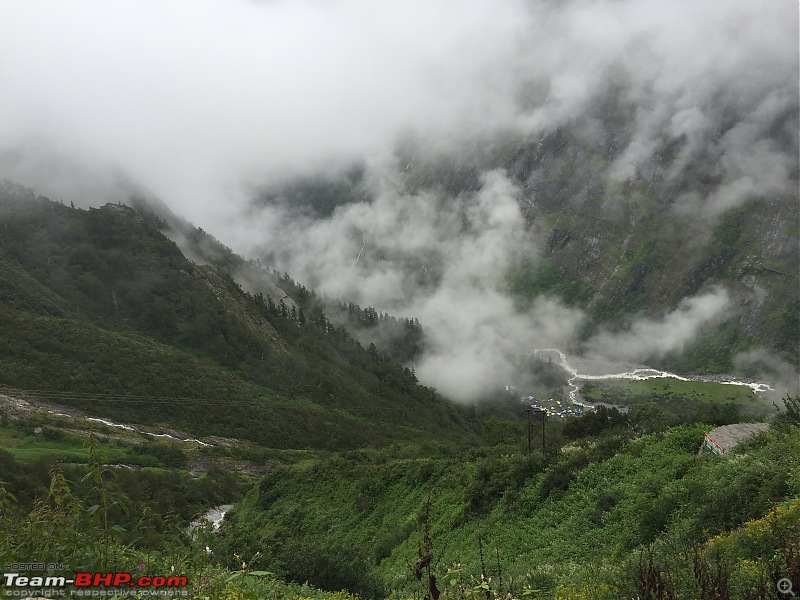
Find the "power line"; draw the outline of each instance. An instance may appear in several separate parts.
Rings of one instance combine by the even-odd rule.
[[[113,404],[158,404],[182,406],[195,405],[217,405],[221,406],[252,405],[260,405],[271,408],[297,408],[298,404],[276,404],[262,397],[240,398],[233,400],[225,398],[172,397],[168,396],[126,395],[105,393],[72,392],[53,390],[30,390],[0,386],[0,394],[34,400],[47,401],[79,402],[78,401]]]

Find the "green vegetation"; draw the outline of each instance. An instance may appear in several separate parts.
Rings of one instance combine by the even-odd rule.
[[[511,594],[513,598],[658,598],[653,590],[668,589],[674,598],[715,598],[710,589],[723,590],[729,598],[769,598],[777,576],[795,577],[800,566],[795,550],[800,539],[800,431],[796,422],[800,398],[787,398],[771,430],[740,445],[727,458],[697,454],[706,425],[683,425],[655,434],[639,435],[622,414],[607,408],[570,421],[549,423],[547,447],[524,454],[524,421],[493,418],[485,422],[481,439],[460,447],[448,442],[429,442],[328,454],[284,455],[232,511],[219,535],[202,526],[188,534],[187,523],[206,506],[240,499],[249,478],[214,469],[193,479],[183,467],[198,451],[178,443],[100,436],[47,424],[38,433],[30,433],[43,417],[3,421],[0,438],[13,448],[25,448],[34,437],[44,440],[40,447],[83,454],[79,465],[0,453],[0,561],[66,562],[73,570],[121,570],[136,575],[186,574],[191,598],[254,600],[260,598],[347,600],[354,598],[418,598],[435,590],[444,598],[476,599]],[[111,461],[156,461],[162,468],[118,469]]]
[[[514,266],[507,275],[510,290],[523,301],[529,303],[541,294],[554,294],[560,297],[569,305],[586,306],[596,291],[589,285],[578,279],[570,278],[550,261],[545,259],[538,261],[525,260]]]
[[[41,459],[20,463],[6,451],[0,451],[0,558],[3,564],[36,562],[69,565],[68,573],[50,568],[45,571],[22,572],[30,576],[71,575],[77,571],[128,572],[134,580],[140,576],[186,576],[189,598],[227,600],[270,598],[278,600],[355,600],[346,592],[324,592],[305,585],[285,584],[270,573],[255,569],[258,556],[242,561],[236,570],[228,571],[216,565],[205,548],[215,535],[209,525],[202,525],[189,532],[187,525],[205,506],[237,500],[241,496],[246,481],[230,473],[210,472],[195,479],[179,469],[147,470],[111,469],[101,461],[109,454],[97,437],[89,437],[89,447],[83,449],[83,465],[62,465]]]
[[[32,434],[34,421],[14,421],[0,430],[0,438],[7,450],[0,450],[0,481],[9,500],[7,518],[17,520],[42,508],[44,501],[53,495],[53,478],[56,473],[65,494],[68,487],[70,498],[88,507],[98,502],[98,493],[105,497],[105,518],[115,526],[115,540],[130,547],[157,549],[171,542],[175,529],[185,528],[205,507],[238,500],[251,482],[250,477],[213,468],[193,478],[186,469],[192,453],[175,442],[146,440],[131,441],[84,430],[67,431],[59,427],[48,426],[37,428],[38,434]],[[7,542],[5,561],[9,562],[9,553],[23,562],[25,549],[32,551],[45,540],[25,538],[25,528],[19,528]],[[77,561],[81,547],[70,549]],[[164,518],[170,525],[164,528]]]
[[[645,598],[648,578],[669,578],[681,598],[710,598],[694,574],[695,566],[722,564],[739,588],[729,597],[744,598],[742,590],[757,590],[760,580],[769,580],[773,568],[784,574],[799,567],[790,550],[799,533],[797,522],[781,516],[782,526],[762,541],[770,551],[747,550],[763,560],[752,564],[735,552],[723,558],[713,553],[717,538],[770,514],[798,514],[800,489],[800,429],[782,426],[752,440],[725,459],[698,454],[706,425],[679,426],[661,433],[638,436],[621,421],[606,421],[606,426],[549,432],[550,448],[527,457],[519,449],[524,436],[518,422],[505,423],[510,435],[504,443],[492,434],[476,447],[416,454],[409,448],[377,453],[357,452],[277,467],[233,511],[217,547],[224,556],[234,551],[263,552],[269,567],[287,578],[335,588],[343,585],[374,598],[393,590],[408,594],[427,587],[427,577],[420,585],[409,565],[430,537],[432,571],[449,597],[462,597],[459,591],[479,586],[485,572],[492,577],[491,589],[513,590],[514,597],[549,598]],[[691,548],[700,553],[694,563]],[[674,547],[690,551],[675,554]]]
[[[250,440],[275,448],[351,448],[426,435],[467,436],[471,427],[462,413],[431,389],[419,385],[412,371],[392,361],[373,346],[365,348],[341,325],[334,325],[311,293],[285,277],[280,284],[296,293],[297,303],[245,292],[225,269],[236,269],[244,261],[210,243],[201,231],[196,236],[212,249],[219,265],[195,266],[159,229],[167,225],[148,214],[117,204],[84,211],[57,204],[7,183],[0,188],[0,275],[15,284],[4,291],[0,311],[0,367],[4,373],[2,384],[13,388],[60,393],[58,401],[103,416],[147,424],[175,426],[198,435],[219,435]],[[380,324],[406,332],[387,353],[414,353],[421,335],[418,322],[374,314]]]
[[[721,425],[745,419],[759,419],[774,412],[773,406],[756,396],[749,387],[702,381],[684,381],[672,378],[654,378],[641,381],[622,380],[589,381],[582,384],[580,395],[588,401],[633,408],[639,414],[647,407],[651,407],[663,413],[665,418],[671,421],[714,423]]]
[[[664,379],[584,385],[582,393],[592,400],[631,407],[626,414],[604,406],[579,418],[547,421],[545,442],[534,435],[533,452],[526,454],[527,428],[511,392],[506,406],[453,407],[401,363],[422,352],[423,328],[413,317],[397,318],[374,309],[325,301],[298,283],[241,259],[200,230],[183,231],[190,247],[209,264],[193,264],[162,232],[171,227],[153,214],[113,205],[87,211],[68,208],[6,183],[0,189],[0,383],[0,562],[65,562],[75,569],[187,575],[192,597],[204,600],[406,598],[490,599],[498,597],[554,599],[769,598],[778,574],[800,579],[796,550],[800,534],[800,398],[787,398],[769,432],[750,439],[724,458],[697,453],[709,427],[771,412],[747,388]],[[658,312],[714,278],[736,285],[751,274],[771,293],[747,334],[736,322],[708,330],[684,354],[663,359],[685,369],[728,370],[732,354],[765,342],[786,356],[796,351],[797,310],[782,300],[791,281],[788,259],[766,266],[749,259],[754,234],[745,224],[762,217],[747,207],[723,219],[700,254],[690,255],[658,199],[670,186],[652,192],[639,181],[620,187],[621,214],[593,225],[593,236],[580,235],[607,192],[581,183],[585,169],[603,171],[609,162],[587,143],[571,149],[567,132],[541,142],[555,154],[557,189],[543,190],[550,240],[547,257],[519,262],[509,273],[509,285],[524,304],[551,293],[611,324],[622,325],[638,310]],[[322,215],[352,198],[362,176],[356,170],[342,180],[298,186],[287,198],[308,197],[301,210]],[[215,446],[175,442],[46,412],[50,406],[207,439]],[[188,532],[189,522],[210,507],[238,501],[218,534],[205,525]],[[549,361],[524,365],[554,397],[564,386],[564,373]],[[471,189],[479,170],[468,162],[447,164],[446,190]],[[506,154],[521,174],[537,159],[527,147]],[[410,187],[439,186],[425,169],[409,174]],[[587,208],[587,216],[561,214],[572,200]],[[660,157],[668,165],[676,153],[665,150]],[[604,247],[618,264],[605,263]]]

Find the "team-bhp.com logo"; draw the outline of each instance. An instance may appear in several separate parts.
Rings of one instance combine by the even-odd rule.
[[[4,597],[30,597],[33,589],[40,590],[37,594],[53,597],[66,595],[68,585],[74,588],[68,591],[70,596],[118,596],[131,595],[120,592],[127,590],[139,595],[174,596],[188,595],[185,589],[188,585],[187,576],[141,576],[135,577],[126,572],[77,572],[74,577],[58,576],[29,576],[18,573],[3,573]],[[58,593],[47,594],[45,590]],[[152,594],[141,594],[151,590]]]

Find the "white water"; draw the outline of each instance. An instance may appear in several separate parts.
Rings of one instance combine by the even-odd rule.
[[[86,417],[86,420],[96,422],[98,422],[110,427],[115,427],[131,431],[137,431],[134,427],[122,424],[117,424],[104,419],[98,418]]]
[[[114,427],[147,435],[154,437],[162,437],[185,443],[196,443],[205,447],[213,446],[213,444],[207,443],[195,438],[188,438],[184,439],[176,437],[170,434],[164,433],[157,434],[142,430],[130,425],[115,423],[105,419],[90,417],[83,417],[85,420],[100,423],[109,427]],[[82,418],[51,410],[47,411],[57,416],[62,416],[72,418]]]
[[[219,528],[226,514],[233,506],[232,503],[211,508],[202,515],[190,523],[187,529],[188,534],[193,537],[193,531],[205,521],[211,522],[212,527],[212,531],[216,532]],[[212,554],[212,549],[206,545],[205,550],[208,554]]]
[[[209,509],[202,515],[190,523],[189,528],[190,532],[198,526],[204,521],[209,521],[211,524],[214,531],[218,530],[226,514],[233,506],[232,504],[225,504]]]
[[[657,378],[672,378],[684,381],[703,381],[714,382],[727,385],[736,385],[750,388],[756,393],[762,393],[768,391],[774,391],[772,387],[766,383],[739,381],[734,379],[721,381],[713,376],[699,376],[685,377],[680,375],[643,366],[629,365],[619,365],[611,363],[603,364],[595,360],[593,365],[585,359],[575,358],[571,360],[575,363],[585,361],[587,368],[595,371],[612,370],[612,371],[600,374],[579,372],[579,368],[570,362],[564,352],[558,349],[535,349],[532,354],[536,356],[546,353],[555,353],[558,357],[558,363],[570,376],[568,383],[570,390],[568,394],[571,401],[575,404],[586,407],[591,406],[578,401],[577,396],[579,387],[576,381],[609,380],[643,380]],[[619,368],[628,370],[613,371]]]

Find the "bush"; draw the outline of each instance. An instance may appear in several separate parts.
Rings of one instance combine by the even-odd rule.
[[[278,562],[279,566],[289,580],[301,583],[307,581],[317,587],[329,590],[340,590],[345,589],[364,598],[383,598],[387,595],[382,583],[373,573],[368,561],[362,557],[356,548],[331,548],[315,545],[308,545],[297,542],[289,542],[283,546]]]
[[[554,491],[562,492],[568,489],[573,477],[572,471],[565,465],[557,465],[548,472],[542,480],[539,486],[539,497],[543,500],[547,499]]]
[[[563,435],[569,439],[577,439],[589,436],[596,436],[607,430],[619,427],[627,427],[629,422],[625,414],[621,413],[618,409],[604,406],[599,406],[593,411],[589,412],[566,423],[563,429]]]

